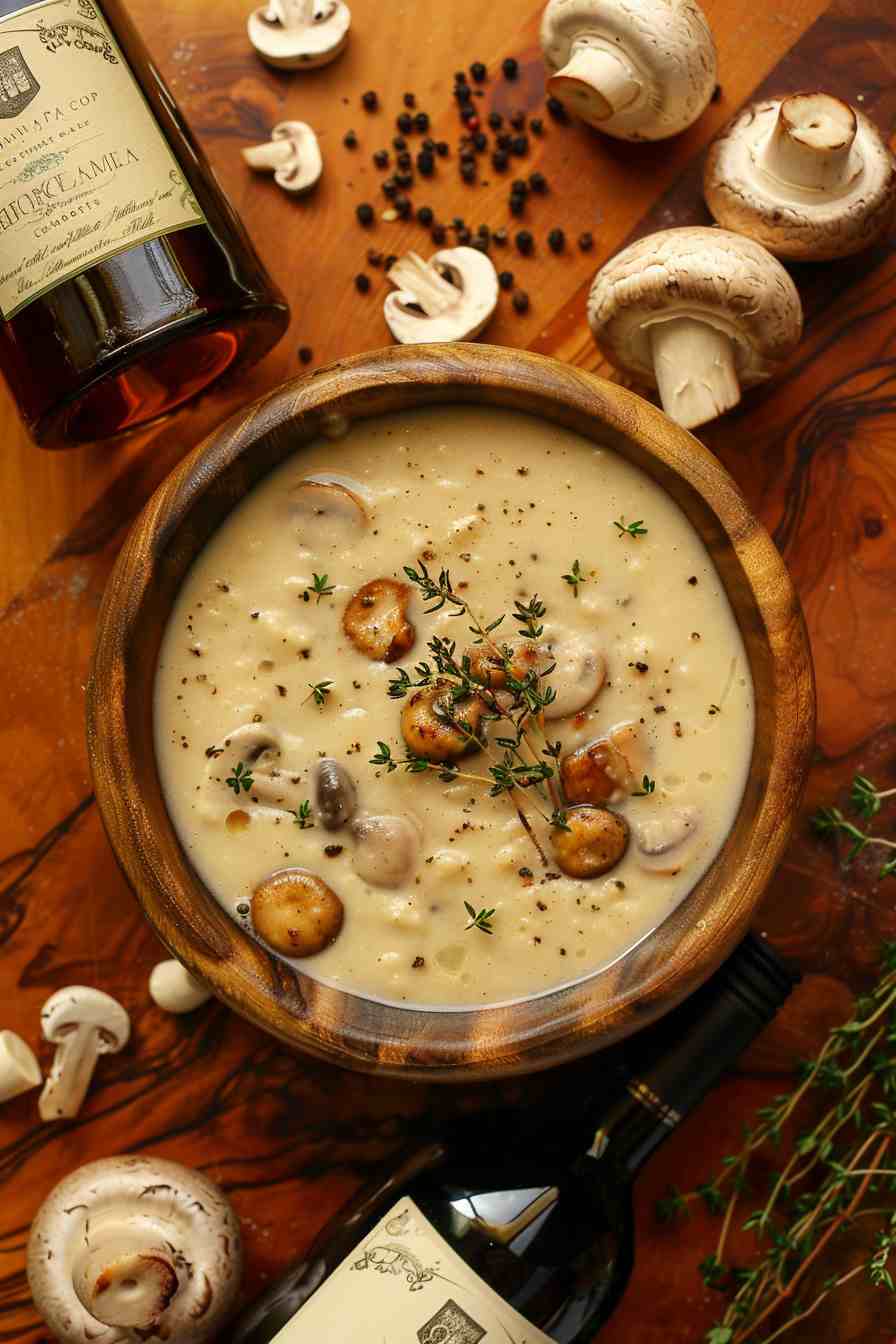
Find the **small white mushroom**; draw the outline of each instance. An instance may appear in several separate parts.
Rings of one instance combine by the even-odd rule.
[[[582,636],[572,636],[549,642],[548,651],[554,670],[549,679],[549,683],[556,693],[555,698],[544,710],[545,719],[551,721],[569,717],[587,708],[598,695],[605,681],[606,663],[601,649],[591,640]]]
[[[28,1281],[34,1303],[59,1344],[113,1344],[126,1340],[176,1340],[178,1344],[199,1344],[219,1335],[233,1307],[240,1283],[242,1264],[240,1228],[232,1207],[218,1187],[202,1173],[160,1158],[127,1156],[93,1162],[74,1171],[55,1187],[39,1210],[30,1230],[27,1260]]]
[[[42,1080],[42,1074],[37,1060],[29,1045],[12,1030],[1,1030],[0,1035],[0,1104],[39,1086]]]
[[[363,880],[374,886],[392,888],[404,885],[412,877],[418,861],[420,848],[420,834],[417,826],[408,816],[392,815],[364,815],[354,820],[351,829],[356,843],[352,855],[353,868]]]
[[[229,803],[235,809],[265,807],[283,811],[296,811],[305,799],[299,772],[286,769],[281,765],[282,741],[280,733],[271,726],[262,722],[242,725],[231,732],[216,746],[210,749],[205,775],[205,788],[198,801],[203,814],[212,819],[218,818],[223,807]],[[228,779],[236,779],[241,785],[239,793],[226,783]]]
[[[340,0],[267,0],[266,4],[253,11],[248,20],[248,34],[250,42],[260,57],[274,67],[292,69],[313,69],[333,61],[343,50],[348,40],[351,18],[349,7]]]
[[[802,330],[802,308],[794,284],[780,263],[755,241],[718,228],[682,227],[647,235],[623,250],[597,272],[588,300],[588,320],[597,344],[610,361],[640,381],[657,386],[664,411],[686,429],[699,426],[737,405],[742,389],[767,380],[798,343]]]
[[[149,980],[149,993],[156,1005],[165,1011],[174,1014],[183,1014],[191,1012],[208,1001],[212,996],[211,990],[194,978],[178,960],[170,959],[157,963],[151,973]]]
[[[342,764],[326,756],[318,761],[314,773],[314,788],[315,812],[323,827],[328,830],[338,830],[353,817],[357,804],[357,791],[351,775]]]
[[[274,126],[269,142],[242,150],[245,162],[254,170],[273,173],[276,184],[291,194],[303,194],[314,188],[322,173],[323,163],[316,135],[310,126],[303,122],[287,121]]]
[[[340,547],[357,539],[368,525],[368,510],[361,495],[342,482],[309,478],[299,482],[289,493],[290,516],[298,524],[300,543],[309,550]]]
[[[393,336],[400,343],[438,342],[472,339],[479,335],[495,311],[498,300],[498,280],[494,266],[488,257],[474,248],[462,246],[436,252],[427,263],[413,251],[398,259],[387,272],[387,277],[399,290],[387,296],[384,303],[384,316]]]
[[[541,44],[549,71],[548,88],[570,111],[608,135],[628,140],[658,140],[680,133],[702,114],[716,87],[716,52],[707,20],[694,0],[550,0],[542,17]]]
[[[125,1009],[111,996],[91,987],[75,985],[58,990],[46,1001],[41,1012],[41,1027],[45,1039],[58,1047],[39,1100],[39,1114],[44,1121],[76,1116],[81,1108],[99,1056],[120,1051],[128,1041],[130,1033],[130,1019]]]
[[[704,193],[711,212],[721,225],[755,239],[777,256],[793,260],[824,260],[853,254],[876,241],[890,224],[896,200],[896,160],[879,131],[866,116],[839,99],[825,93],[806,93],[751,104],[726,127],[711,145],[704,172]]]
[[[693,807],[680,807],[662,811],[659,815],[635,822],[633,828],[640,866],[645,870],[656,875],[668,876],[677,874],[687,861],[691,850],[691,844],[699,833],[700,817],[699,811]]]

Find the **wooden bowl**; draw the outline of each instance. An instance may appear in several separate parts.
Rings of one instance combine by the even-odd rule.
[[[106,590],[88,696],[88,740],[98,802],[114,850],[147,915],[170,951],[236,1010],[290,1045],[351,1068],[429,1079],[465,1079],[528,1072],[607,1045],[666,1012],[706,979],[738,942],[786,845],[814,743],[814,687],[807,637],[795,592],[779,554],[718,461],[698,441],[637,395],[571,367],[526,352],[474,344],[391,348],[346,360],[278,389],[226,423],[186,458],[155,493],[129,535]],[[191,563],[231,509],[260,478],[311,439],[338,431],[345,422],[443,401],[490,404],[536,414],[613,448],[648,473],[674,497],[706,543],[726,589],[746,646],[756,692],[756,735],[748,781],[734,828],[709,870],[663,924],[617,963],[577,984],[507,1006],[458,1010],[391,1006],[323,985],[268,953],[225,913],[188,863],[165,807],[155,759],[152,722],[153,684],[161,637],[174,599]]]

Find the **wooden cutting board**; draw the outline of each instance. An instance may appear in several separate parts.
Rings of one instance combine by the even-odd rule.
[[[177,416],[121,443],[50,456],[29,444],[7,395],[0,390],[2,531],[0,535],[0,945],[1,1021],[37,1046],[39,1006],[60,985],[83,981],[115,994],[133,1015],[129,1050],[102,1063],[85,1109],[73,1123],[42,1125],[33,1093],[0,1109],[0,1339],[32,1344],[48,1340],[30,1305],[23,1270],[28,1225],[43,1196],[61,1176],[83,1161],[124,1151],[148,1151],[201,1166],[230,1192],[242,1219],[248,1252],[247,1292],[253,1293],[299,1253],[373,1162],[429,1115],[493,1100],[494,1091],[429,1089],[351,1076],[290,1055],[215,1003],[184,1020],[163,1016],[147,999],[146,976],[161,952],[116,869],[93,803],[83,735],[83,688],[102,587],[128,524],[171,464],[239,403],[299,371],[298,346],[311,347],[314,365],[388,342],[381,309],[387,282],[364,262],[369,245],[387,253],[428,246],[419,225],[378,223],[369,235],[353,220],[356,203],[384,204],[371,154],[390,143],[405,90],[431,115],[435,137],[457,141],[451,74],[477,59],[490,66],[483,108],[543,113],[543,73],[537,43],[539,0],[353,1],[354,29],[345,57],[329,69],[290,77],[259,65],[243,35],[247,5],[231,0],[131,0],[130,7],[156,60],[294,310],[289,335],[259,368]],[[841,799],[855,770],[896,784],[896,253],[892,239],[854,260],[796,271],[807,312],[807,335],[782,378],[704,432],[782,548],[805,603],[819,680],[818,754],[802,820],[756,924],[807,973],[796,999],[742,1066],[673,1137],[642,1179],[638,1190],[639,1258],[631,1288],[601,1344],[696,1344],[715,1311],[695,1268],[712,1246],[713,1228],[698,1220],[681,1232],[657,1225],[652,1203],[666,1184],[699,1182],[735,1143],[751,1110],[783,1087],[781,1074],[849,1008],[849,991],[868,979],[880,939],[896,934],[896,883],[877,885],[871,870],[839,871],[831,852],[809,836],[804,818],[816,805]],[[675,223],[707,222],[698,187],[702,152],[713,133],[754,93],[822,87],[857,103],[891,136],[896,122],[896,7],[888,0],[704,0],[719,48],[721,93],[697,125],[674,141],[637,147],[551,121],[518,169],[545,173],[551,190],[532,204],[525,223],[538,240],[534,258],[500,257],[532,299],[524,318],[504,299],[488,339],[535,349],[606,374],[584,322],[584,296],[596,266],[633,236]],[[309,121],[320,133],[326,173],[314,196],[298,203],[244,169],[239,151],[287,116]],[[477,187],[462,184],[453,158],[412,195],[445,218],[506,225],[508,180],[486,171]],[[882,1297],[862,1288],[792,1339],[883,1344],[895,1331]],[[570,1093],[598,1060],[550,1077],[551,1095]],[[523,1102],[549,1086],[544,1078],[504,1086],[503,1095]],[[558,224],[569,238],[565,255],[550,254],[544,238]],[[498,72],[503,56],[518,57],[521,77],[510,84]],[[370,116],[359,103],[364,89],[377,90],[383,110]],[[374,280],[369,296],[357,294],[352,277],[365,268]],[[580,253],[574,239],[585,229],[595,234],[594,252]],[[359,137],[355,151],[341,143],[349,128]]]

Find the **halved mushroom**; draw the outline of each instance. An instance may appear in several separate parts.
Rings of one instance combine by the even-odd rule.
[[[576,878],[587,879],[601,875],[617,865],[625,855],[629,841],[629,826],[622,816],[606,808],[582,804],[566,810],[566,823],[568,830],[552,829],[551,841],[558,866],[566,875]]]
[[[303,122],[287,121],[279,124],[272,129],[270,141],[262,145],[242,149],[243,157],[248,166],[257,171],[272,172],[277,185],[291,194],[303,194],[314,188],[322,173],[323,163],[316,135],[310,126]]]
[[[356,843],[352,856],[352,862],[356,872],[365,882],[378,887],[393,888],[403,885],[411,879],[417,864],[420,848],[420,836],[418,828],[409,817],[398,815],[363,815],[354,821],[351,828]]]
[[[700,812],[694,807],[671,808],[657,816],[639,821],[634,825],[635,842],[639,857],[639,864],[644,870],[657,875],[670,876],[677,874],[688,860],[692,842],[699,832]]]
[[[472,339],[481,332],[494,312],[498,301],[498,283],[496,270],[487,255],[471,247],[463,246],[439,251],[427,262],[413,251],[396,261],[387,273],[387,278],[398,288],[398,292],[389,294],[384,301],[384,316],[392,334],[399,343],[439,342]]]
[[[614,728],[607,736],[589,743],[565,756],[560,763],[560,776],[564,795],[568,802],[600,804],[610,801],[616,802],[635,791],[646,770],[647,762],[647,751],[637,724],[625,723]]]
[[[391,663],[402,657],[411,647],[416,636],[415,626],[406,618],[411,589],[407,583],[388,578],[379,578],[364,584],[351,598],[343,614],[343,629],[357,650],[370,659]]]
[[[251,901],[251,917],[255,932],[276,951],[291,957],[303,958],[319,954],[339,936],[344,920],[343,902],[322,879],[308,870],[295,867],[276,871],[262,881],[254,890]]]
[[[0,1030],[0,1104],[7,1101],[39,1085],[42,1080],[41,1069],[35,1056],[29,1045],[16,1033],[8,1029]]]
[[[227,785],[227,779],[243,780],[241,790],[231,801],[289,811],[295,811],[304,799],[299,772],[286,771],[281,764],[281,736],[277,730],[262,722],[243,725],[229,733],[219,747],[213,748],[206,767],[205,792],[199,803],[208,816],[217,816],[233,785]]]
[[[802,309],[795,286],[781,264],[756,242],[719,228],[683,227],[650,234],[624,249],[597,273],[588,298],[588,320],[597,344],[610,361],[640,381],[657,386],[665,413],[685,428],[695,428],[738,404],[742,389],[767,380],[798,343],[802,330]]]
[[[549,71],[548,90],[575,114],[608,135],[628,140],[657,140],[677,134],[693,123],[704,111],[716,87],[716,52],[708,23],[695,0],[550,0],[541,19],[541,43]]]
[[[470,671],[473,678],[489,689],[502,689],[507,685],[508,669],[505,657],[487,645],[471,645],[465,652],[465,656],[469,658]],[[518,680],[523,680],[530,671],[541,671],[552,665],[552,659],[543,645],[531,640],[519,640],[506,644],[510,654],[509,674]]]
[[[332,758],[327,757],[319,760],[314,772],[315,813],[326,830],[337,830],[351,820],[357,805],[357,791],[351,775],[343,765]]]
[[[435,762],[446,762],[455,760],[476,749],[481,737],[482,718],[487,708],[478,696],[452,702],[451,688],[446,682],[438,681],[432,685],[415,691],[406,701],[401,714],[401,730],[405,743],[414,754]]]
[[[47,1121],[76,1116],[82,1105],[100,1055],[119,1052],[127,1043],[130,1033],[130,1016],[117,1000],[103,992],[88,986],[73,985],[59,990],[48,999],[41,1010],[41,1029],[46,1040],[56,1045],[56,1052],[39,1099],[38,1107],[41,1118]]]
[[[269,0],[266,4],[252,12],[248,21],[248,37],[257,53],[268,63],[278,68],[299,69],[312,69],[329,63],[341,53],[348,40],[351,16],[348,6],[340,0]]]
[[[344,483],[309,478],[299,482],[289,493],[290,516],[298,525],[300,542],[309,549],[342,546],[356,540],[368,525],[368,511],[362,498]]]
[[[587,708],[598,695],[604,684],[606,673],[606,663],[602,652],[593,639],[577,635],[548,642],[547,648],[554,670],[549,677],[549,684],[555,692],[555,698],[544,710],[544,718],[550,721],[569,717]]]
[[[712,143],[704,170],[704,193],[711,212],[721,225],[755,239],[777,256],[793,260],[824,260],[850,255],[873,243],[889,225],[896,200],[896,160],[875,125],[857,109],[825,93],[805,93],[754,103],[736,117]]]

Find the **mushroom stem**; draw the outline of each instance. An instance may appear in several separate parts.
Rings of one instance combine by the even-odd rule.
[[[710,323],[686,316],[652,323],[648,333],[656,378],[663,408],[675,422],[688,429],[699,426],[737,405],[741,395],[731,338]]]
[[[853,109],[839,99],[823,93],[793,95],[781,103],[775,125],[761,152],[762,166],[767,173],[784,183],[827,193],[833,191],[847,179],[849,159],[857,131],[857,121]]]
[[[317,0],[272,0],[269,8],[285,29],[298,29],[307,27],[314,21],[317,4]]]
[[[458,289],[441,275],[431,263],[425,261],[416,253],[410,252],[393,263],[388,273],[388,278],[396,287],[407,290],[413,294],[416,301],[427,317],[438,317],[458,303]]]
[[[43,1120],[73,1117],[78,1114],[93,1076],[99,1054],[97,1028],[91,1023],[77,1023],[58,1043],[54,1059],[39,1100],[39,1112]]]
[[[582,44],[575,47],[568,63],[548,80],[548,92],[565,102],[569,101],[575,111],[590,121],[604,121],[633,104],[641,91],[642,83],[632,66],[622,52],[588,44]]]
[[[274,171],[288,164],[295,156],[296,152],[294,143],[286,138],[271,141],[262,145],[246,148],[242,151],[245,162],[254,169]]]
[[[178,1290],[179,1284],[171,1248],[138,1233],[129,1233],[116,1226],[97,1236],[91,1227],[90,1244],[73,1267],[73,1285],[78,1299],[91,1316],[106,1325],[123,1329],[146,1330],[151,1328],[170,1304]]]

